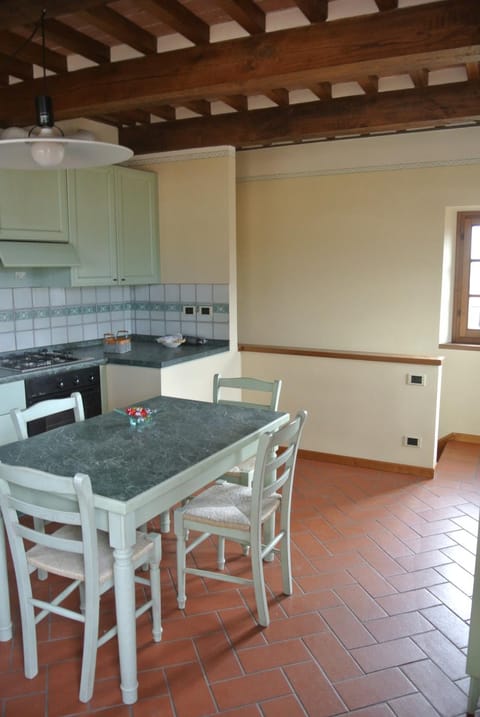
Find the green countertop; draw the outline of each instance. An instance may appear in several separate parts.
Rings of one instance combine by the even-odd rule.
[[[27,379],[32,375],[62,373],[66,371],[107,363],[129,366],[155,368],[159,369],[229,351],[229,341],[210,340],[204,345],[192,345],[184,344],[177,348],[166,348],[154,341],[133,339],[131,351],[121,354],[104,352],[103,342],[95,342],[79,345],[71,344],[63,346],[82,359],[82,361],[53,368],[43,368],[23,373],[6,369],[0,369],[0,384]]]

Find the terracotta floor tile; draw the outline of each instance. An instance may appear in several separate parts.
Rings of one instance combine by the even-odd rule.
[[[449,548],[446,548],[441,551],[445,556],[459,565],[473,576],[475,567],[475,555],[461,546],[457,545]]]
[[[471,608],[471,599],[462,591],[452,584],[446,583],[429,587],[429,592],[433,594],[441,602],[442,602],[454,612],[462,619],[467,620],[470,618]]]
[[[305,717],[305,710],[299,702],[297,697],[292,696],[288,696],[270,700],[272,701],[262,702],[261,707],[263,717]],[[228,713],[228,717],[233,716],[233,713]]]
[[[368,631],[380,642],[391,640],[412,635],[431,630],[432,626],[419,612],[410,612],[368,622]]]
[[[337,636],[346,648],[350,649],[371,644],[375,641],[371,634],[353,614],[345,607],[334,608],[322,610],[321,613],[330,628]]]
[[[213,701],[204,675],[199,665],[191,662],[188,666],[169,667],[165,669],[168,686],[173,701],[176,717],[202,717],[215,711],[215,706]]]
[[[330,717],[339,713],[345,710],[345,703],[340,698],[337,691],[322,674],[318,667],[313,664],[303,665],[289,666],[285,668],[286,675],[301,703],[304,707],[307,715],[314,717]]]
[[[441,566],[437,566],[436,570],[440,575],[458,588],[469,597],[472,597],[473,587],[473,575],[460,566],[454,563],[453,563]]]
[[[445,677],[445,673],[430,661],[428,660],[403,666],[402,670],[416,687],[438,711],[444,717],[450,717],[461,714],[465,711],[466,707],[465,695],[462,691]]]
[[[391,584],[400,592],[410,591],[418,588],[427,587],[443,582],[445,582],[445,578],[435,570],[431,568],[428,568],[423,570],[417,570],[411,573],[407,573],[390,577]]]
[[[139,701],[131,707],[131,717],[157,717],[160,715],[163,717],[174,717],[174,713],[172,709],[171,702],[169,696],[165,695],[143,699],[139,698]],[[125,714],[130,717],[129,713]]]
[[[4,717],[18,717],[22,715],[26,717],[29,715],[41,715],[45,714],[46,704],[46,693],[37,693],[35,694],[13,698],[6,701],[4,713],[2,713]]]
[[[397,717],[438,717],[439,714],[427,700],[420,694],[416,693],[416,694],[404,696],[390,701],[389,704],[393,709]]]
[[[460,545],[470,552],[474,555],[476,554],[477,542],[477,537],[468,532],[463,530],[459,530],[448,534],[454,542],[456,544]]]
[[[320,591],[303,595],[295,593],[286,600],[282,601],[282,606],[287,615],[291,616],[322,609],[323,608],[337,606],[343,603],[336,594],[331,590],[322,590]]]
[[[432,631],[413,636],[415,642],[443,672],[449,676],[452,681],[460,679],[466,675],[466,657],[464,653],[454,645],[443,635],[437,631]]]
[[[55,616],[39,625],[40,675],[31,681],[24,677],[18,608],[13,577],[10,582],[15,639],[0,645],[0,716],[10,717],[196,717],[464,717],[470,678],[465,674],[471,585],[477,541],[476,534],[480,501],[480,445],[448,443],[432,481],[386,472],[298,459],[292,527],[293,596],[283,596],[278,560],[264,566],[271,622],[269,628],[260,628],[256,622],[253,590],[189,576],[187,610],[179,611],[176,604],[175,539],[172,532],[164,536],[162,568],[163,640],[153,644],[149,619],[145,614],[137,623],[139,699],[135,705],[123,706],[118,680],[118,653],[115,639],[99,649],[95,691],[89,706],[78,702],[80,667],[81,627]],[[248,574],[249,562],[233,544],[228,569],[235,574]],[[213,565],[215,558],[213,539],[199,547],[200,560]],[[113,594],[102,601],[102,625],[113,618]],[[49,586],[38,581],[37,590],[46,594]]]
[[[325,632],[327,628],[325,622],[319,614],[314,612],[306,614],[294,616],[283,620],[279,620],[270,623],[269,628],[264,631],[264,636],[268,643],[272,643],[306,635],[321,633]]]
[[[324,634],[305,637],[304,642],[306,646],[332,683],[360,675],[361,671],[356,662],[348,651],[332,633],[329,632]]]
[[[355,709],[380,702],[385,702],[400,696],[414,692],[415,688],[407,677],[397,668],[387,669],[368,675],[341,682],[336,685],[338,691],[340,695],[350,709]]]
[[[246,704],[251,704],[281,696],[291,694],[291,688],[280,669],[274,669],[216,683],[210,686],[217,704],[220,710],[226,710]]]
[[[337,587],[336,592],[343,601],[355,615],[360,620],[364,622],[370,620],[386,616],[386,613],[374,599],[359,585]]]
[[[440,605],[422,610],[421,614],[456,646],[461,649],[466,647],[468,643],[469,628],[465,621],[461,619],[447,607],[443,605]]]
[[[446,564],[453,560],[448,553],[448,551],[459,549],[459,545],[441,550],[435,550],[428,552],[423,552],[416,555],[400,557],[396,560],[406,571],[411,572],[422,570],[439,565]]]
[[[310,655],[304,643],[299,639],[294,639],[275,643],[260,647],[244,649],[238,651],[238,657],[244,671],[247,673],[267,670],[272,668],[299,662],[306,662],[310,659]]]
[[[410,662],[427,658],[425,652],[416,645],[411,638],[402,638],[397,640],[389,641],[378,644],[351,650],[350,654],[359,664],[366,673],[397,666]]]
[[[349,567],[347,570],[364,589],[374,598],[391,594],[396,592],[391,583],[378,574],[378,572],[366,564],[360,564]]]

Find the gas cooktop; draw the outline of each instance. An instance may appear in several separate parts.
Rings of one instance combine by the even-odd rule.
[[[20,372],[24,372],[46,367],[55,367],[84,360],[67,351],[43,350],[39,350],[29,352],[12,354],[0,359],[0,368],[3,368]]]

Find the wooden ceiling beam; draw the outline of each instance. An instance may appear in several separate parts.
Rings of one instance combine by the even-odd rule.
[[[72,0],[2,0],[0,3],[0,29],[12,29],[19,26],[39,22],[43,10],[47,7],[47,13],[50,18],[67,14],[72,12]],[[106,4],[113,0],[82,0],[82,10]]]
[[[286,89],[282,88],[276,88],[278,89],[265,90],[262,94],[279,106],[283,106],[284,107],[289,106],[289,93]]]
[[[85,17],[93,24],[121,44],[123,43],[146,55],[157,52],[157,37],[145,30],[110,8],[105,5],[93,8],[85,11],[82,9],[81,15]]]
[[[441,2],[405,8],[390,14],[378,13],[313,25],[167,52],[82,70],[50,78],[49,89],[55,103],[57,119],[63,119],[109,113],[146,104],[179,105],[188,101],[242,94],[262,94],[273,87],[295,88],[311,87],[324,82],[346,82],[371,75],[384,76],[480,61],[480,3],[475,0],[445,0]],[[31,97],[38,93],[39,83],[35,80],[0,89],[0,121],[7,120],[9,124],[26,124],[31,113]]]
[[[125,129],[119,132],[120,143],[130,147],[138,154],[211,146],[218,143],[219,136],[225,144],[241,148],[283,142],[295,142],[352,135],[361,135],[389,131],[393,132],[408,129],[418,129],[480,120],[480,81],[474,81],[379,93],[375,95],[359,95],[334,99],[329,101],[298,104],[285,108],[274,108],[254,110],[244,113],[231,113],[209,117],[153,124],[146,128]]]
[[[415,87],[424,87],[428,86],[429,76],[429,72],[426,68],[422,68],[415,71],[408,72]]]
[[[311,23],[326,21],[328,16],[328,0],[295,0],[295,3]]]
[[[360,78],[357,80],[363,90],[367,94],[374,94],[378,92],[378,76],[372,75],[368,75],[370,76],[364,78]]]
[[[3,73],[7,73],[19,79],[26,80],[32,80],[33,76],[33,66],[29,63],[23,61],[6,54],[0,51],[0,64]]]
[[[52,39],[68,51],[75,53],[99,64],[105,63],[110,61],[110,48],[103,44],[74,29],[62,22],[55,19],[49,19],[47,18],[45,22],[46,36],[47,40]]]
[[[136,0],[136,4],[148,11],[151,15],[172,28],[172,30],[182,35],[195,44],[208,44],[210,40],[210,27],[185,6],[175,0]]]
[[[474,63],[467,63],[466,68],[468,80],[476,80],[480,79],[480,63],[476,62]]]
[[[185,102],[181,105],[197,114],[204,116],[211,116],[211,105],[208,101],[204,100],[197,100],[195,101]]]
[[[375,2],[380,12],[396,9],[398,8],[398,0],[375,0]]]
[[[330,82],[321,82],[314,85],[309,86],[308,89],[320,99],[323,100],[327,100],[332,98],[332,87]]]
[[[266,20],[264,11],[252,0],[216,0],[216,4],[223,8],[225,12],[245,30],[252,35],[264,33],[266,28]]]
[[[0,34],[0,45],[4,54],[11,56],[14,54],[16,58],[27,63],[35,64],[41,67],[43,66],[43,57],[41,45],[34,42],[30,42],[26,43],[26,38],[12,32],[2,31]],[[45,48],[45,63],[48,70],[58,73],[67,72],[67,58],[63,55]]]
[[[248,98],[244,95],[229,95],[227,96],[218,97],[217,99],[237,111],[248,111]]]
[[[150,112],[154,115],[162,119],[170,121],[175,121],[176,117],[176,110],[174,107],[167,105],[160,106],[153,106],[149,108]]]

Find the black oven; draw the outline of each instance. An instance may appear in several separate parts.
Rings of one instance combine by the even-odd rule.
[[[88,418],[101,414],[101,400],[100,373],[98,365],[86,368],[65,370],[57,373],[34,375],[25,378],[26,407],[45,400],[68,397],[72,392],[77,391],[82,395],[85,417]],[[28,435],[32,436],[69,423],[74,421],[73,409],[29,422],[28,427]]]

